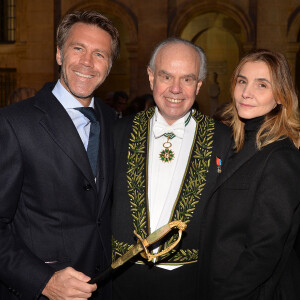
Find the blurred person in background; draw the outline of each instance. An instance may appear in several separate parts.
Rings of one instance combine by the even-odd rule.
[[[127,106],[129,96],[128,98],[128,96],[126,92],[122,91],[118,91],[114,93],[113,98],[113,107],[115,110],[118,118],[122,118],[125,110]]]
[[[9,96],[8,104],[16,103],[22,100],[35,96],[36,92],[37,93],[36,89],[28,87],[20,87],[13,91],[10,97]]]

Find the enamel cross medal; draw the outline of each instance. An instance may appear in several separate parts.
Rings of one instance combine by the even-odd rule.
[[[172,133],[168,133],[168,137],[167,141],[163,144],[164,149],[160,152],[160,159],[164,162],[171,162],[174,158],[175,154],[170,148],[172,147],[172,143],[169,140],[176,136]]]

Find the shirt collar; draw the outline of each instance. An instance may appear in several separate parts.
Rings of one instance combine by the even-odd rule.
[[[54,95],[65,109],[72,109],[78,107],[83,107],[83,106],[71,93],[67,91],[63,85],[61,84],[60,80],[58,80],[52,92]],[[94,97],[92,97],[89,107],[93,107],[94,109]]]
[[[169,126],[171,128],[176,125],[183,123],[185,123],[188,118],[189,118],[190,112],[189,110],[182,118],[181,118],[177,120],[171,125],[168,124],[164,118],[160,113],[157,106],[155,107],[154,120],[156,122],[158,122],[165,125],[165,126]]]

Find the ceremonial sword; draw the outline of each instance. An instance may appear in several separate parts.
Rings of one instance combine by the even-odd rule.
[[[134,233],[138,239],[137,244],[129,249],[126,253],[113,262],[110,267],[103,271],[99,273],[87,283],[93,284],[94,283],[99,283],[104,280],[105,280],[111,276],[114,270],[122,265],[135,256],[140,253],[142,257],[148,259],[148,261],[152,261],[153,259],[157,257],[165,254],[174,248],[179,242],[182,236],[182,231],[186,230],[187,224],[181,221],[173,221],[161,227],[149,235],[146,239],[142,239],[134,230]],[[178,239],[171,245],[167,248],[156,254],[150,254],[147,248],[148,247],[158,241],[170,232],[173,228],[177,228],[179,235]]]

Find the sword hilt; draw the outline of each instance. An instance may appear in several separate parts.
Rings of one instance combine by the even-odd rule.
[[[154,258],[162,255],[168,252],[174,248],[179,242],[182,236],[182,232],[186,229],[187,225],[181,221],[174,221],[170,223],[163,226],[155,231],[151,234],[144,240],[134,231],[135,234],[138,238],[138,243],[130,248],[125,254],[120,257],[115,261],[106,270],[102,271],[89,281],[88,283],[96,283],[98,284],[110,277],[115,269],[122,265],[130,259],[139,253],[141,253],[142,256],[150,261]],[[179,238],[169,247],[160,252],[155,255],[150,254],[147,247],[156,242],[166,235],[175,227],[179,229]]]
[[[134,233],[137,237],[138,239],[141,243],[144,249],[144,251],[140,253],[141,256],[146,259],[150,262],[151,261],[155,258],[163,255],[167,253],[173,249],[180,241],[182,236],[182,232],[186,229],[187,225],[183,222],[178,220],[171,222],[160,228],[149,236],[148,238],[144,239],[134,231]],[[159,240],[172,230],[173,228],[177,228],[178,230],[179,235],[177,240],[167,248],[156,254],[150,254],[147,247]]]

